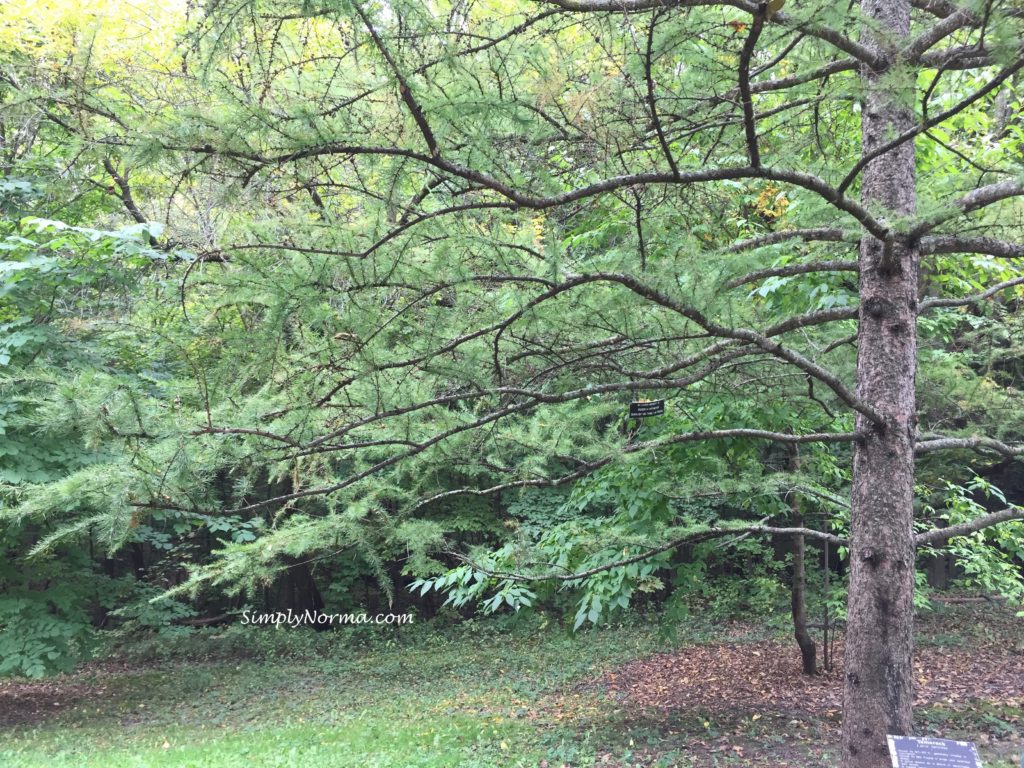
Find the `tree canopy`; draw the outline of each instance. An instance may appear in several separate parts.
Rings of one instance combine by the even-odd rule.
[[[1024,16],[1016,2],[799,3],[696,0],[390,2],[219,0],[141,8],[112,0],[96,4],[14,3],[0,24],[0,206],[4,212],[0,352],[4,547],[44,569],[78,556],[87,564],[136,548],[135,576],[181,601],[248,599],[298,569],[324,567],[342,584],[353,562],[387,593],[444,591],[455,605],[521,609],[571,591],[575,627],[629,607],[638,595],[694,580],[680,553],[699,560],[770,534],[832,545],[852,568],[850,633],[879,620],[859,613],[857,594],[896,621],[909,620],[917,549],[950,544],[976,582],[1020,599],[1024,536],[1014,462],[1024,449],[1020,334],[1024,122],[1021,118]],[[880,765],[878,735],[906,730],[910,699],[901,694],[871,720],[870,751],[849,736],[844,766]],[[856,672],[880,687],[893,662],[873,648]],[[13,572],[0,577],[21,591],[9,611],[23,611],[40,592]],[[629,402],[666,399],[664,416],[629,420]],[[113,601],[136,617],[154,592]]]

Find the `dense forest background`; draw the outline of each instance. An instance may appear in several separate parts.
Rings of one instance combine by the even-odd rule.
[[[855,62],[835,54],[814,24],[856,29],[860,20],[825,2],[747,14],[741,4],[578,16],[568,4],[474,3],[391,4],[222,2],[145,5],[109,2],[8,4],[0,22],[0,548],[0,672],[35,676],[72,667],[104,634],[179,633],[234,621],[242,610],[411,611],[422,618],[539,608],[576,629],[637,608],[654,608],[669,627],[694,610],[736,613],[786,607],[806,634],[843,618],[856,398],[850,392],[857,356],[857,245],[878,212],[825,202],[813,174],[847,187],[845,161],[859,156],[862,88]],[[931,222],[922,259],[917,392],[921,442],[913,497],[918,531],[963,523],[1024,501],[1017,446],[1024,440],[1021,250],[1024,208],[1013,194],[986,208],[949,204],[983,185],[1021,178],[1024,154],[1019,9],[1012,3],[976,3],[986,23],[955,26],[913,73],[908,99],[927,128],[916,137],[921,214]],[[1024,597],[1024,523],[1012,521],[918,550],[918,605],[952,582],[1018,604]],[[629,419],[630,402],[665,399],[663,416]],[[800,169],[787,175],[747,156],[754,152]],[[921,2],[914,23],[951,18]],[[757,173],[715,173],[750,161]],[[949,238],[972,238],[976,253]]]

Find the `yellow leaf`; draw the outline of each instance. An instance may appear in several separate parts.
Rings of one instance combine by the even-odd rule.
[[[768,4],[766,10],[766,19],[771,20],[776,13],[784,6],[785,0],[771,0]]]

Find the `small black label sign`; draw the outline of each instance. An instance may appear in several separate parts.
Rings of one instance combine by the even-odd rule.
[[[891,735],[887,737],[893,768],[983,768],[975,743],[932,738],[922,738]]]
[[[654,401],[643,401],[631,402],[629,406],[629,417],[637,419],[663,415],[665,411],[665,400],[656,400]]]

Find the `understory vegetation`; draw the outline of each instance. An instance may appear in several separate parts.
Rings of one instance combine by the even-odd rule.
[[[0,9],[0,678],[12,678],[0,706],[67,693],[79,704],[32,712],[0,745],[3,765],[116,765],[136,754],[141,765],[739,765],[777,737],[779,765],[888,766],[885,734],[990,732],[992,764],[1005,760],[1020,701],[993,689],[956,692],[919,664],[933,658],[953,679],[972,663],[1014,666],[1024,594],[1024,14],[1012,0],[806,0],[172,0],[151,6],[124,0],[4,0]],[[773,692],[756,711],[704,713],[687,675],[655,651],[707,647],[705,666]],[[244,615],[409,614],[413,627],[349,625],[325,631],[247,626]],[[781,690],[837,698],[824,710],[797,709]],[[1002,638],[970,652],[968,615]],[[794,738],[793,721],[817,735],[818,752]],[[920,702],[931,685],[955,698]],[[625,688],[608,676],[629,668]]]
[[[680,625],[671,644],[656,628],[660,618],[640,615],[629,623],[571,635],[539,617],[476,620],[443,629],[433,626],[359,636],[301,630],[201,630],[179,645],[134,645],[73,675],[36,683],[0,683],[0,761],[12,768],[109,766],[217,768],[236,766],[354,767],[443,766],[593,766],[653,768],[756,765],[771,768],[832,764],[837,754],[837,675],[801,679],[795,659],[788,660],[788,679],[767,678],[776,685],[744,692],[747,678],[723,686],[723,678],[773,666],[769,657],[787,645],[788,629],[777,613],[758,622],[699,613]],[[1016,768],[1023,748],[1024,706],[1017,683],[1024,668],[1021,622],[1009,610],[976,605],[943,608],[921,617],[922,674],[939,680],[923,689],[919,716],[922,734],[977,740],[987,768]],[[702,696],[681,707],[672,696]]]

